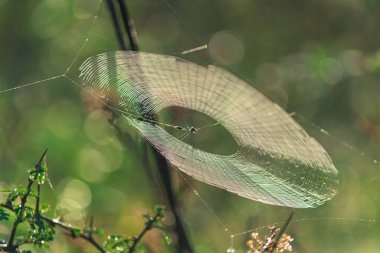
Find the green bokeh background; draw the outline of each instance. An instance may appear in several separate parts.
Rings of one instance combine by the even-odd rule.
[[[132,0],[128,2],[135,23],[141,50],[151,52],[180,56],[182,51],[206,44],[208,49],[180,57],[205,65],[213,64],[224,67],[251,84],[289,112],[295,112],[295,119],[328,150],[340,174],[340,187],[336,197],[317,209],[297,210],[288,231],[295,237],[294,252],[376,252],[380,247],[379,237],[380,233],[380,168],[377,162],[380,157],[380,2],[372,0],[280,0],[262,0],[220,1],[212,0],[178,1],[171,0],[141,1]],[[49,148],[47,160],[54,189],[44,188],[43,198],[74,224],[81,225],[86,215],[94,215],[97,224],[111,232],[136,234],[144,225],[140,215],[161,202],[154,196],[157,190],[143,168],[143,158],[136,155],[135,150],[126,149],[122,146],[101,110],[89,110],[86,93],[64,78],[56,79],[0,94],[0,189],[26,183],[26,169],[31,168],[45,148]],[[63,74],[87,38],[88,42],[68,73],[74,80],[78,80],[78,67],[88,57],[102,52],[118,50],[118,45],[105,3],[100,3],[97,21],[91,26],[98,0],[0,0],[0,91],[21,85]],[[183,180],[174,172],[183,218],[196,253],[225,252],[230,245],[229,235],[285,220],[291,209],[266,205],[241,198],[232,194],[198,182],[191,182],[215,214],[211,213]],[[72,243],[62,236],[45,252],[93,252],[93,249],[79,242]],[[146,240],[153,252],[172,252],[160,245],[159,234],[152,233]],[[234,245],[238,252],[245,252],[249,233],[235,238]],[[139,150],[142,146],[135,131],[129,130],[136,141],[134,149]],[[7,227],[0,224],[0,238],[7,233]],[[230,230],[225,232],[218,219]]]

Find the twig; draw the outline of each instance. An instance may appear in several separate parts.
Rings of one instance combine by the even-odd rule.
[[[16,250],[21,246],[25,244],[33,243],[33,239],[27,239],[17,243],[14,243],[16,232],[19,224],[22,222],[26,204],[29,196],[31,192],[31,189],[38,176],[38,172],[47,153],[48,149],[46,149],[43,153],[38,161],[35,166],[36,173],[34,178],[28,178],[28,184],[26,189],[26,193],[22,196],[20,196],[21,200],[20,206],[21,208],[17,215],[16,219],[13,224],[9,239],[7,244],[0,244],[0,250],[3,249],[10,252],[14,252]],[[69,233],[74,238],[79,237],[87,241],[91,244],[101,252],[106,253],[108,252],[93,238],[92,233],[93,220],[90,221],[91,226],[88,233],[82,233],[78,235],[75,233],[75,229],[70,226],[56,220],[46,217],[42,216],[40,212],[40,201],[41,185],[37,182],[37,192],[35,210],[35,218],[43,220],[47,222],[52,226],[57,226]],[[4,203],[0,203],[0,207],[4,208],[10,211],[15,213],[16,211],[11,202]]]
[[[28,184],[26,189],[26,193],[22,196],[21,197],[20,196],[21,200],[20,206],[21,208],[17,215],[16,219],[13,225],[10,236],[8,242],[6,250],[10,251],[14,251],[18,246],[14,244],[14,241],[18,225],[23,221],[23,217],[27,200],[31,192],[31,188],[34,182],[35,181],[30,178],[28,178]],[[38,170],[41,165],[43,160],[47,153],[48,149],[45,149],[38,162],[36,163],[35,167],[36,171]]]
[[[133,243],[128,252],[129,253],[135,252],[134,251],[136,247],[147,232],[153,228],[153,226],[162,215],[161,213],[157,212],[153,218],[150,218],[142,232],[138,235],[138,237],[134,239]]]
[[[25,205],[27,200],[27,198],[30,193],[31,187],[33,183],[34,182],[29,179],[27,190],[27,191],[25,194],[21,199],[21,209],[17,216],[12,228],[11,233],[9,238],[8,243],[6,250],[10,251],[14,251],[16,248],[14,244],[14,241],[18,225],[22,222],[22,217],[25,209]]]
[[[107,0],[106,2],[112,17],[113,24],[115,28],[116,35],[120,45],[121,49],[126,50],[127,48],[119,22],[118,17],[117,19],[116,9],[114,5],[114,0]]]
[[[36,216],[39,217],[40,215],[40,201],[41,185],[39,184],[37,184],[37,189],[36,204],[35,208]]]
[[[139,49],[135,30],[133,21],[129,14],[126,2],[126,0],[117,0],[120,7],[121,12],[122,16],[122,21],[123,19],[125,29],[129,39],[131,49],[135,51],[138,51]]]
[[[277,233],[273,246],[271,250],[271,251],[268,252],[273,253],[276,248],[279,241],[293,218],[294,212],[292,211],[284,224],[281,228],[279,232],[280,233]]]
[[[154,153],[157,164],[166,193],[169,204],[174,216],[175,220],[176,230],[178,237],[178,244],[180,252],[187,253],[191,253],[193,251],[187,236],[181,219],[178,213],[176,199],[174,196],[170,171],[166,160],[160,153],[155,150],[154,149]]]
[[[45,157],[48,151],[48,149],[47,147],[41,156],[38,162],[36,163],[35,168],[38,169],[42,164],[43,160]]]
[[[16,215],[8,241],[0,240],[0,252],[6,251],[9,252],[21,252],[20,247],[27,244],[32,244],[41,246],[48,242],[54,241],[56,228],[62,231],[62,233],[74,239],[81,238],[96,248],[98,252],[106,253],[110,250],[112,253],[114,248],[109,248],[109,242],[113,240],[114,235],[109,235],[108,240],[104,242],[104,246],[94,238],[94,234],[99,234],[99,228],[94,228],[94,218],[90,217],[88,226],[82,229],[73,227],[69,224],[66,224],[60,220],[47,217],[42,214],[40,209],[41,193],[41,187],[46,181],[46,166],[42,166],[42,162],[46,154],[46,149],[39,161],[35,164],[35,169],[28,172],[28,184],[27,188],[15,188],[15,190],[10,192],[5,203],[0,202],[1,220],[8,220],[11,212]],[[137,246],[148,231],[154,228],[158,228],[165,233],[161,223],[164,217],[164,207],[157,206],[155,215],[153,217],[147,214],[143,216],[148,219],[143,230],[137,237],[131,237],[123,234],[127,238],[132,238],[124,241],[120,241],[124,246],[123,252],[131,253],[135,251]],[[15,242],[15,237],[18,225],[23,222],[29,226],[28,234],[22,237]],[[28,199],[33,197],[37,198],[34,210],[27,205]],[[37,181],[37,189],[36,196],[32,195],[32,187]],[[116,244],[114,246],[120,248],[120,245]],[[20,200],[20,204],[16,203]]]
[[[42,216],[41,215],[41,219],[45,220],[47,222],[51,225],[53,226],[57,226],[65,231],[73,238],[79,237],[85,240],[95,247],[98,250],[103,253],[107,253],[107,252],[93,237],[91,232],[86,233],[82,233],[78,235],[76,234],[75,229],[69,225],[63,223],[57,220],[56,220]]]

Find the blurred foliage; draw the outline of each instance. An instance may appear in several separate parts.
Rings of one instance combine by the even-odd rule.
[[[130,0],[129,4],[139,38],[140,48],[144,51],[175,55],[204,65],[213,64],[222,66],[253,85],[289,112],[295,112],[295,119],[327,149],[340,173],[340,190],[335,198],[319,208],[296,211],[294,220],[288,229],[296,239],[293,246],[295,252],[373,252],[380,247],[379,240],[380,201],[378,194],[380,187],[379,157],[380,125],[380,42],[380,2],[373,0],[281,0],[243,0],[239,1],[215,0],[179,1],[171,0],[149,1]],[[0,94],[0,188],[11,189],[24,182],[24,170],[43,148],[49,147],[49,166],[56,168],[48,173],[55,190],[43,189],[42,194],[51,207],[80,228],[87,213],[95,216],[99,225],[121,234],[135,234],[142,229],[140,214],[146,212],[159,199],[155,185],[143,169],[145,161],[134,153],[140,146],[139,137],[133,129],[127,128],[135,141],[133,148],[124,148],[117,138],[103,111],[94,109],[85,93],[64,78],[58,78],[46,82]],[[118,50],[118,46],[107,9],[102,2],[90,36],[88,33],[98,0],[0,0],[0,91],[65,73],[87,37],[88,43],[68,74],[77,82],[78,68],[85,58],[101,52]],[[174,173],[178,190],[177,196],[182,203],[182,211],[196,252],[224,252],[229,246],[229,235],[284,220],[289,209],[256,203],[204,184],[193,182],[198,192],[228,228],[228,233],[188,186]],[[73,249],[66,246],[65,238],[58,238],[48,252],[83,252],[83,245],[78,242]],[[156,235],[148,235],[146,242],[151,252],[166,252]],[[244,249],[250,233],[234,237],[234,246]],[[209,49],[185,55],[179,52],[206,44]],[[0,235],[9,234],[8,228],[0,224]],[[173,221],[168,211],[168,224]]]

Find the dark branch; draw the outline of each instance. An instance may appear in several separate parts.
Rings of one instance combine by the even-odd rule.
[[[163,184],[165,188],[166,197],[172,211],[175,217],[175,228],[178,238],[178,247],[180,252],[189,253],[193,252],[191,245],[187,236],[185,232],[184,226],[178,213],[176,199],[175,199],[172,187],[171,176],[168,164],[165,158],[157,151],[153,149],[154,154],[157,165],[161,178]],[[127,4],[125,0],[117,0],[120,10],[122,17],[125,32],[128,36],[131,50],[138,51],[139,49],[135,31],[132,18],[130,16],[128,11]],[[114,22],[115,27],[116,31],[121,31],[120,23]],[[128,135],[124,131],[121,135],[119,132],[119,138],[123,135]],[[108,0],[108,4],[114,4],[114,1]],[[113,19],[117,20],[117,17],[114,17],[112,13]],[[116,9],[114,5],[113,10]],[[124,145],[126,143],[122,142]]]
[[[159,152],[154,149],[153,151],[154,153],[157,164],[166,193],[169,204],[175,218],[176,231],[178,236],[178,244],[180,252],[189,253],[193,252],[192,248],[190,244],[187,236],[180,216],[178,213],[176,200],[174,196],[170,171],[166,160]]]
[[[41,220],[42,219],[49,223],[50,225],[59,227],[61,229],[66,232],[67,232],[67,235],[73,237],[71,238],[76,238],[78,237],[83,239],[88,242],[92,245],[99,251],[103,253],[107,253],[106,249],[103,248],[93,237],[91,232],[86,233],[82,233],[78,235],[76,234],[75,229],[69,225],[63,223],[57,220],[41,216]]]
[[[274,252],[274,251],[276,248],[279,241],[293,218],[294,212],[292,211],[284,224],[281,228],[279,232],[277,234],[271,251],[270,252],[270,253]]]
[[[119,21],[114,3],[114,0],[107,0],[106,2],[109,10],[111,14],[113,25],[115,28],[116,35],[120,46],[122,50],[127,50],[127,46],[126,45],[121,27]]]
[[[162,213],[158,212],[157,212],[154,217],[151,217],[146,224],[144,229],[142,231],[138,236],[138,237],[134,239],[133,243],[128,252],[129,253],[135,252],[134,251],[135,249],[146,233],[151,230],[158,221],[162,216]]]
[[[43,153],[38,161],[35,166],[36,173],[34,174],[34,178],[28,177],[28,183],[25,194],[20,197],[21,201],[20,205],[21,209],[18,211],[17,216],[13,224],[9,239],[7,243],[0,245],[0,251],[3,250],[11,252],[15,252],[20,246],[27,244],[34,243],[33,239],[29,238],[16,243],[14,241],[18,226],[22,221],[23,223],[23,218],[27,201],[31,193],[32,187],[38,176],[38,172],[42,165],[43,160],[45,157],[48,150],[47,148]],[[67,232],[74,238],[79,237],[85,240],[91,244],[101,252],[106,253],[107,251],[93,238],[92,233],[92,227],[93,221],[91,221],[91,227],[89,232],[77,235],[74,228],[61,222],[60,221],[45,217],[40,214],[40,201],[41,185],[37,182],[37,194],[36,199],[35,214],[34,218],[44,220],[52,226],[57,226],[66,232]],[[7,201],[7,203],[0,203],[0,207],[4,208],[14,213],[17,213],[11,202]]]
[[[45,157],[47,153],[48,149],[47,147],[41,156],[38,162],[36,163],[35,168],[38,169],[41,165],[43,161],[43,160]]]
[[[17,249],[18,245],[13,243],[16,235],[17,229],[19,224],[23,222],[23,217],[25,209],[26,204],[29,196],[31,192],[31,188],[35,181],[35,177],[34,179],[28,178],[28,183],[25,194],[21,196],[20,197],[21,201],[20,206],[20,210],[17,215],[16,219],[13,224],[13,225],[8,242],[6,250],[9,251],[13,251]],[[34,169],[38,170],[41,165],[43,160],[48,150],[49,149],[45,149],[39,160],[36,164]],[[7,203],[11,205],[6,205],[7,208],[10,209],[9,208],[13,209],[11,203]],[[39,206],[39,201],[37,201],[37,202]]]
[[[134,26],[134,24],[132,18],[130,17],[126,2],[127,1],[121,0],[117,0],[119,5],[122,16],[123,24],[124,22],[124,27],[128,36],[131,50],[136,51],[138,51],[139,50],[136,33]]]

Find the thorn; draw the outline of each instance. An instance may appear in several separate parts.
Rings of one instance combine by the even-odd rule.
[[[41,156],[39,160],[36,164],[36,168],[37,167],[41,166],[42,162],[45,157],[48,150],[48,149],[47,147]]]
[[[91,214],[89,228],[92,229],[93,228],[94,220],[94,216],[92,215]]]

